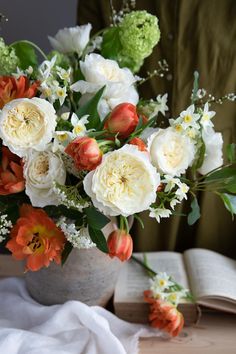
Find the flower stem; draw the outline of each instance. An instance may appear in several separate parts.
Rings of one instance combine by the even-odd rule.
[[[13,45],[20,43],[25,43],[30,45],[36,49],[41,55],[45,60],[49,60],[48,59],[46,55],[42,50],[40,47],[39,47],[34,43],[28,40],[19,40],[21,41],[17,41],[13,42],[10,46],[9,44],[9,47],[15,46]]]
[[[139,259],[133,255],[131,257],[132,261],[133,260],[140,265],[146,270],[154,276],[158,275],[157,274],[156,272],[152,270],[152,269]]]

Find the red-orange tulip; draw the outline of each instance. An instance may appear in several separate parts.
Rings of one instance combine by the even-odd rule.
[[[149,320],[152,327],[158,328],[163,330],[169,333],[173,337],[178,335],[182,329],[184,324],[184,319],[182,313],[180,313],[174,305],[170,303],[163,300],[156,299],[152,297],[152,291],[146,290],[144,293],[144,300],[150,304],[150,309]]]
[[[37,89],[39,85],[39,81],[36,81],[32,84],[31,85],[27,77],[23,76],[20,76],[17,80],[15,77],[7,76],[0,76],[0,109],[2,109],[5,104],[15,99],[20,98],[31,98],[35,96],[37,92]]]
[[[105,124],[105,129],[107,129],[110,133],[114,133],[115,134],[119,133],[118,138],[120,137],[123,138],[127,138],[135,129],[139,121],[138,114],[137,116],[136,106],[130,103],[122,103],[118,105],[117,105],[112,111]]]
[[[132,237],[128,234],[127,234],[125,230],[114,230],[109,236],[107,241],[109,253],[110,258],[117,257],[122,261],[128,260],[131,257],[133,248],[133,244]]]
[[[97,142],[94,138],[86,137],[78,137],[73,141],[66,147],[65,152],[69,155],[74,159],[75,165],[79,170],[85,170],[89,171],[93,170],[101,163],[102,157],[102,153]]]
[[[3,146],[2,147],[2,159],[0,169],[0,195],[7,195],[20,192],[24,190],[25,186],[25,183],[23,175],[23,168],[21,160],[18,156],[12,153],[7,147]]]
[[[147,148],[144,142],[141,138],[135,137],[129,141],[129,144],[137,146],[140,151],[147,151]]]

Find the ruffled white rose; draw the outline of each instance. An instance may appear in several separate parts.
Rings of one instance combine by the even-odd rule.
[[[120,68],[116,61],[103,58],[101,55],[92,53],[92,54],[86,56],[84,61],[80,63],[80,68],[86,80],[80,80],[72,85],[71,89],[82,94],[83,95],[80,101],[81,105],[89,100],[96,92],[104,86],[106,86],[98,106],[98,111],[102,119],[117,105],[124,102],[128,102],[136,105],[139,99],[138,94],[134,86],[136,79],[132,73],[128,68]]]
[[[53,153],[49,150],[41,152],[31,150],[28,155],[25,159],[24,168],[24,175],[26,183],[26,194],[28,195],[33,206],[38,207],[43,207],[49,205],[58,205],[59,203],[58,195],[54,192],[53,185],[54,181],[64,185],[66,178],[66,170],[64,166],[63,162],[59,156]]]
[[[0,136],[3,141],[3,144],[7,146],[11,151],[21,157],[25,156],[28,150],[32,148],[38,151],[42,151],[46,149],[47,144],[51,141],[56,125],[56,117],[54,108],[50,103],[43,99],[37,98],[36,97],[31,99],[24,98],[20,99],[16,99],[5,105],[0,114]]]
[[[79,26],[68,28],[60,29],[54,37],[49,36],[49,41],[53,48],[59,52],[63,53],[67,53],[76,52],[80,56],[82,55],[83,51],[87,45],[89,41],[90,33],[92,27],[90,23],[86,25]]]
[[[158,171],[162,173],[168,174],[174,176],[179,176],[186,171],[186,170],[192,163],[194,158],[195,152],[195,146],[193,142],[189,137],[184,134],[177,132],[174,128],[170,127],[165,129],[160,129],[149,138],[148,143],[148,149],[150,153],[151,161]]]
[[[199,173],[203,175],[206,174],[214,169],[219,167],[222,166],[223,162],[223,151],[222,153],[223,145],[223,141],[222,134],[218,132],[215,132],[213,128],[209,127],[207,129],[203,130],[202,135],[203,140],[205,144],[205,149],[206,147],[204,161],[202,165],[198,170]]]
[[[105,154],[101,164],[93,171],[86,175],[84,182],[84,187],[85,191],[91,198],[94,205],[105,215],[114,216],[120,215],[127,216],[140,212],[149,208],[152,203],[156,201],[156,192],[157,188],[160,183],[160,177],[156,170],[151,164],[147,154],[139,151],[136,146],[126,145],[118,150]]]

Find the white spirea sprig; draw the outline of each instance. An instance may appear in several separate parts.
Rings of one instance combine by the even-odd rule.
[[[60,227],[66,238],[73,246],[74,248],[81,249],[88,249],[96,246],[97,245],[93,243],[89,235],[88,228],[83,226],[81,227],[76,227],[76,225],[72,222],[68,220],[64,217],[61,217],[57,223],[57,226]]]
[[[4,241],[5,240],[7,235],[9,234],[10,230],[12,227],[13,226],[11,220],[8,219],[8,215],[7,214],[4,214],[0,215],[0,243]]]
[[[54,181],[53,189],[54,193],[56,193],[59,199],[60,203],[60,204],[64,205],[68,208],[73,208],[79,211],[80,212],[82,212],[84,208],[90,207],[90,203],[86,200],[81,197],[78,190],[76,186],[67,186],[61,185],[55,182]]]

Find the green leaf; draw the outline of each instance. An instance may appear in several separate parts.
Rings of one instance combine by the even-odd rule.
[[[89,115],[88,119],[88,123],[86,125],[87,129],[91,129],[100,127],[101,122],[100,119],[97,109],[98,104],[103,93],[105,88],[105,86],[103,86],[90,100],[81,107],[80,107],[76,113],[79,119],[85,115]]]
[[[73,248],[73,245],[68,241],[67,241],[63,250],[62,255],[61,262],[62,266],[64,265],[67,259]]]
[[[234,143],[227,145],[226,151],[228,160],[230,161],[228,162],[235,163],[236,161],[236,144]]]
[[[191,211],[188,215],[187,220],[189,225],[193,225],[200,217],[201,216],[200,211],[199,205],[196,197],[194,197],[193,201],[191,203]]]
[[[236,215],[236,196],[234,195],[229,194],[225,193],[221,193],[223,194],[220,194],[221,199],[222,199],[226,208],[230,213],[231,211],[232,217],[235,213]]]
[[[117,59],[117,58],[119,54],[122,49],[122,46],[120,40],[120,36],[119,31],[120,31],[119,27],[111,27],[104,33],[101,48],[101,55],[106,58],[113,59]]]
[[[199,153],[198,158],[196,162],[193,167],[195,170],[199,169],[202,165],[204,161],[206,149],[205,143],[204,142],[202,138],[201,146],[199,150]]]
[[[108,223],[110,222],[110,219],[108,218],[97,210],[97,209],[93,207],[88,207],[90,208],[85,208],[84,211],[87,217],[87,221],[88,223],[93,229],[100,230]]]
[[[68,120],[59,119],[58,123],[57,124],[56,130],[59,131],[70,131],[74,128],[73,127],[72,123]]]
[[[98,249],[105,253],[108,253],[108,248],[106,240],[103,234],[100,230],[95,229],[90,226],[88,228],[90,237],[91,239],[96,245]]]
[[[235,177],[236,175],[236,168],[234,167],[224,167],[216,171],[209,174],[205,179],[205,181],[213,181],[227,178],[231,177]]]
[[[28,68],[29,66],[36,67],[38,63],[37,56],[35,50],[29,43],[22,42],[18,42],[12,45],[12,46],[15,50],[16,54],[19,59],[19,67],[24,70]]]
[[[236,168],[234,167],[225,167],[210,174],[205,178],[205,182],[209,184],[209,183],[213,183],[217,184],[217,186],[216,190],[220,192],[222,192],[226,191],[232,193],[236,193]]]

